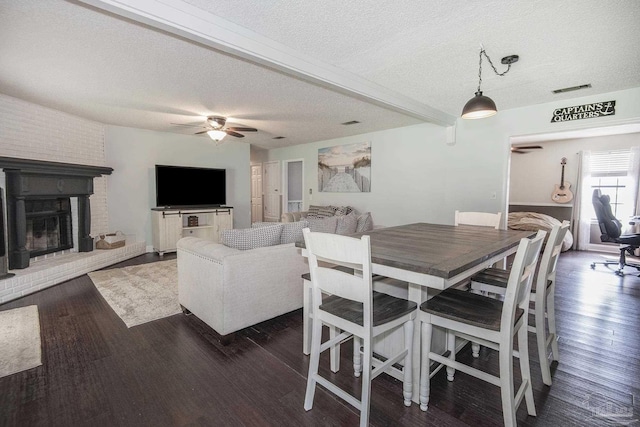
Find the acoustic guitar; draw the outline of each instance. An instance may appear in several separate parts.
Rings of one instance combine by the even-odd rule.
[[[564,170],[566,163],[567,159],[563,157],[561,160],[562,170],[561,174],[560,185],[555,185],[553,193],[551,198],[553,202],[560,203],[567,203],[571,201],[574,196],[570,189],[571,185],[570,183],[564,180]]]

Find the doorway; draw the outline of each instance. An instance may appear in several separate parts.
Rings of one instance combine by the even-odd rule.
[[[263,221],[263,196],[262,173],[262,164],[251,164],[251,222],[254,223]]]
[[[303,193],[304,171],[304,163],[302,159],[296,159],[294,160],[286,160],[283,165],[284,177],[284,183],[283,212],[299,212],[303,210]]]

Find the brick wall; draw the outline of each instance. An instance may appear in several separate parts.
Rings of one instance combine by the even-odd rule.
[[[15,98],[0,94],[0,156],[100,166],[106,166],[104,144],[104,125],[102,124],[31,103]],[[107,178],[94,178],[94,194],[90,197],[91,209],[91,235],[95,236],[108,231],[107,188]],[[0,170],[0,187],[5,188],[4,173]]]

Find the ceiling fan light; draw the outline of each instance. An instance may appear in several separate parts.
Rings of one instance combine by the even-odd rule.
[[[221,141],[226,135],[225,131],[219,130],[209,130],[211,131],[207,131],[208,136],[214,141],[217,142]]]
[[[493,100],[483,95],[481,91],[478,91],[473,98],[466,103],[462,111],[462,119],[479,119],[489,117],[495,115],[497,112],[497,108]]]

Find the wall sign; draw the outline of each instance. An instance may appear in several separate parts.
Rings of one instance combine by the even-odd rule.
[[[592,118],[613,115],[615,115],[615,108],[616,101],[599,102],[569,107],[555,109],[550,123],[559,122],[563,122],[575,120]]]

